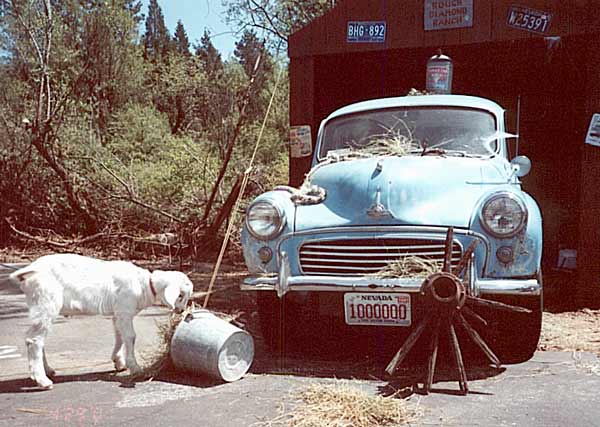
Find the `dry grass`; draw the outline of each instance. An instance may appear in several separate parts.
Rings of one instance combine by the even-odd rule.
[[[374,276],[381,279],[388,278],[427,278],[430,274],[441,271],[442,267],[442,263],[438,261],[420,257],[412,256],[407,256],[390,263],[378,272],[371,274]]]
[[[420,145],[419,142],[410,137],[397,133],[391,132],[393,133],[382,135],[376,138],[370,143],[364,147],[360,148],[360,151],[374,156],[399,156],[397,157],[405,156],[419,150]]]
[[[583,309],[576,312],[554,313],[545,312],[543,315],[543,324],[542,333],[538,347],[540,350],[553,351],[588,351],[600,355],[600,310]]]
[[[409,92],[408,91],[407,96],[421,96],[434,94],[431,92],[429,92],[425,90],[419,90],[415,88],[411,88]]]
[[[172,367],[172,362],[170,358],[170,353],[171,341],[176,329],[179,324],[191,311],[187,310],[180,314],[172,313],[169,317],[168,322],[157,324],[158,330],[158,334],[160,341],[160,345],[153,354],[146,354],[147,363],[141,375],[144,378],[152,379],[156,377],[162,372],[164,372]]]
[[[291,413],[283,414],[276,419],[264,425],[285,425],[291,427],[378,427],[404,425],[415,422],[422,414],[418,406],[393,396],[386,397],[369,395],[364,391],[352,386],[346,381],[340,381],[333,384],[326,385],[320,384],[311,384],[295,395],[301,401]]]

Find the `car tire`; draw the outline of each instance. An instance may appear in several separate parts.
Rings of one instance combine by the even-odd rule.
[[[541,297],[517,297],[519,298],[502,299],[501,302],[530,309],[532,313],[517,313],[498,310],[491,310],[487,316],[483,315],[488,319],[487,335],[490,339],[492,348],[503,364],[522,363],[532,358],[537,348],[541,334],[542,320],[542,304]]]
[[[287,308],[283,299],[279,298],[275,292],[268,292],[264,291],[257,294],[256,298],[259,327],[264,344],[267,350],[274,354],[281,354],[285,343],[286,326]]]

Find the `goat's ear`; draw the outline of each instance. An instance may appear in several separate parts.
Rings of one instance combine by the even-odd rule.
[[[170,284],[165,288],[164,293],[164,301],[168,307],[172,308],[170,309],[175,309],[175,304],[177,299],[178,299],[180,292],[180,287],[176,284]]]

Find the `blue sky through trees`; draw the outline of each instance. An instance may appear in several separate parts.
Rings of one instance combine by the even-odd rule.
[[[227,59],[232,54],[235,47],[235,42],[239,37],[225,22],[225,18],[224,14],[226,9],[222,4],[221,0],[157,0],[162,10],[166,25],[172,37],[178,20],[182,21],[192,48],[198,44],[204,32],[205,28],[209,30],[211,34],[211,39],[215,47],[221,54],[223,59]],[[148,6],[148,0],[142,0],[142,13],[147,16]],[[140,30],[143,32],[143,23]]]

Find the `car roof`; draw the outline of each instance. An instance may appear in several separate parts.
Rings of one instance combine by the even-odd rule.
[[[503,115],[504,109],[496,103],[488,99],[473,96],[461,95],[420,95],[416,96],[412,96],[381,98],[364,101],[345,106],[331,113],[324,121],[327,121],[340,116],[366,111],[398,107],[433,106],[446,106],[463,107],[487,110],[498,116]]]

